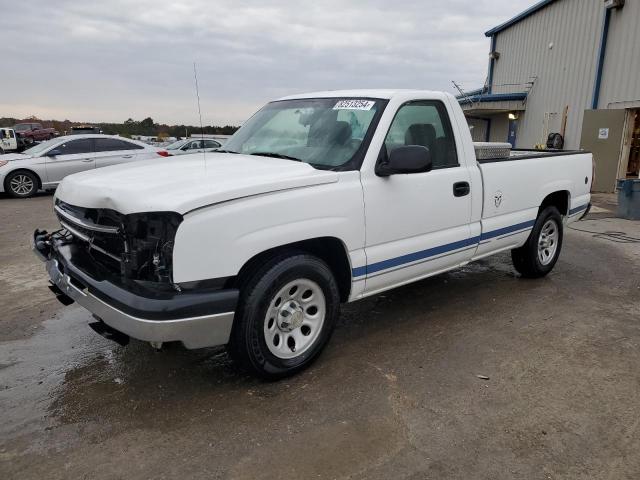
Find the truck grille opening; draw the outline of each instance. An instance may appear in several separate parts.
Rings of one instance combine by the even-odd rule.
[[[135,280],[168,283],[172,283],[172,262],[173,244],[177,229],[182,220],[182,216],[174,212],[150,212],[125,215],[110,209],[94,209],[74,206],[56,199],[54,208],[62,227],[66,232],[67,241],[85,249],[90,254],[92,259],[113,274],[128,280]]]

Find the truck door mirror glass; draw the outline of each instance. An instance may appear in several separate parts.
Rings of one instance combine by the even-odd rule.
[[[408,146],[401,146],[393,149],[388,156],[388,159],[378,164],[376,168],[376,174],[379,176],[387,176],[395,174],[406,174],[427,172],[432,169],[432,156],[429,148],[418,145],[410,145]]]

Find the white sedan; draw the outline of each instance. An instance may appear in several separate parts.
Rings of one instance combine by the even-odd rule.
[[[66,175],[97,168],[170,155],[166,150],[122,137],[96,134],[83,135],[63,136],[46,141],[34,146],[20,154],[7,154],[0,157],[0,192],[5,192],[14,197],[21,198],[31,197],[40,189],[53,189]]]
[[[165,147],[168,152],[172,155],[178,155],[214,151],[222,146],[219,141],[211,139],[196,139],[190,138],[188,139],[179,140]]]

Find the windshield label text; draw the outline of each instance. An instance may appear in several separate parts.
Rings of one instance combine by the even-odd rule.
[[[364,100],[353,99],[349,100],[342,100],[337,102],[333,109],[334,110],[370,110],[374,106],[375,102],[370,100]]]

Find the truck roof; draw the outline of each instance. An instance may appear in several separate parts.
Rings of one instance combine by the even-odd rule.
[[[396,96],[405,96],[408,94],[415,94],[421,96],[426,94],[430,95],[443,95],[443,92],[430,91],[426,90],[404,89],[354,89],[352,90],[343,90],[323,91],[299,94],[283,97],[277,100],[305,99],[306,98],[321,98],[344,97],[390,99]]]

